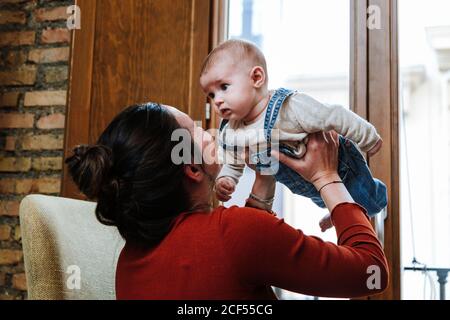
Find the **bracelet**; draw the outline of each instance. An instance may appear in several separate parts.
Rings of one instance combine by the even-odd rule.
[[[318,191],[319,195],[320,194],[323,188],[329,185],[333,184],[342,183],[343,185],[343,181],[337,180],[335,181],[334,181],[327,183],[321,187]]]
[[[248,201],[253,199],[249,198],[246,200],[245,207],[250,207],[266,211],[270,214],[274,216],[277,216],[276,212],[274,212],[271,208],[265,207],[264,208],[257,206],[252,205],[250,201]]]
[[[249,198],[261,203],[265,205],[272,206],[274,199],[274,197],[273,197],[269,199],[262,199],[256,196],[252,193],[251,193],[249,197]]]

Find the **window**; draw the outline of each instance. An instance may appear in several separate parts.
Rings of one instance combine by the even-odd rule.
[[[399,56],[400,78],[400,113],[401,179],[401,249],[401,259],[403,267],[411,267],[413,258],[430,268],[450,268],[450,160],[449,156],[450,140],[450,24],[449,16],[450,4],[448,0],[430,0],[425,3],[419,0],[399,0]],[[403,271],[402,278],[402,299],[439,299],[439,286],[436,273],[431,271],[425,274],[421,272]]]

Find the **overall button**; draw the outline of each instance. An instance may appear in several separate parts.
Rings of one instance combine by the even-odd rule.
[[[252,158],[252,160],[254,164],[259,163],[260,163],[260,159],[259,155],[253,155]]]

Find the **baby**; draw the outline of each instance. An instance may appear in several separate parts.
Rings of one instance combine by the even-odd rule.
[[[223,148],[224,164],[215,184],[217,198],[221,201],[228,201],[245,168],[245,162],[239,160],[237,149],[248,147],[252,150],[257,146],[268,146],[264,151],[251,155],[251,159],[255,159],[257,171],[272,166],[275,161],[270,156],[270,146],[273,142],[278,143],[279,151],[292,157],[300,158],[305,154],[308,135],[316,132],[333,130],[340,134],[339,160],[338,173],[355,201],[364,207],[370,216],[377,214],[387,205],[387,194],[385,184],[372,176],[365,160],[355,144],[364,152],[371,156],[378,152],[382,145],[382,140],[373,125],[349,110],[341,106],[323,104],[305,94],[287,89],[269,90],[267,68],[264,55],[254,44],[241,40],[229,40],[214,49],[205,60],[200,77],[200,83],[203,90],[207,95],[219,116],[223,119],[220,128],[219,140]],[[294,193],[308,197],[321,208],[326,207],[318,190],[294,171],[281,163],[277,163],[277,170],[273,174],[276,180],[285,185]],[[319,223],[323,231],[332,227],[330,216],[326,215]],[[266,199],[266,203],[271,203],[271,199]]]

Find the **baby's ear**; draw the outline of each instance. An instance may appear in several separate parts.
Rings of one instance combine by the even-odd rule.
[[[260,66],[257,66],[253,68],[251,72],[251,77],[255,88],[260,88],[265,84],[266,80],[266,74],[264,70],[265,69]]]

